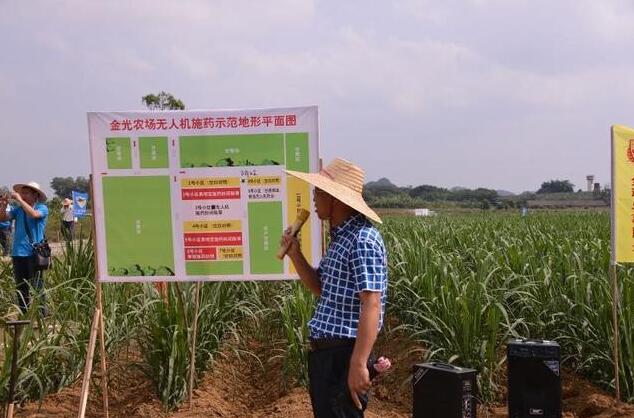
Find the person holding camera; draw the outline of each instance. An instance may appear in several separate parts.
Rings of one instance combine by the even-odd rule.
[[[7,211],[9,196],[0,197],[0,222],[14,220],[14,233],[12,251],[12,257],[14,276],[16,282],[18,305],[22,313],[26,312],[30,304],[29,290],[32,286],[38,293],[40,297],[40,312],[43,317],[47,315],[44,294],[44,285],[42,272],[38,266],[34,248],[35,245],[45,240],[45,230],[49,211],[45,204],[46,196],[37,182],[30,182],[25,184],[15,184],[10,197],[17,204]]]

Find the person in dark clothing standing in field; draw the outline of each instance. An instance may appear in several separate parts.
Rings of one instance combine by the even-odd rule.
[[[12,221],[2,221],[0,224],[0,246],[1,256],[5,256],[9,255],[10,249],[11,238],[12,226]]]
[[[0,221],[14,221],[15,230],[12,249],[12,260],[18,296],[18,305],[23,313],[27,310],[30,304],[30,287],[34,288],[40,295],[40,313],[46,316],[46,309],[43,291],[44,286],[42,273],[37,267],[33,245],[44,241],[46,224],[49,211],[45,204],[46,196],[37,183],[30,182],[25,184],[14,184],[11,198],[18,204],[6,212],[9,198],[7,195],[0,197]]]
[[[364,202],[362,195],[364,180],[364,170],[343,159],[336,159],[318,173],[304,173],[292,171],[286,172],[315,186],[314,201],[317,214],[321,220],[330,221],[330,245],[318,268],[313,268],[301,252],[298,240],[287,230],[281,240],[281,244],[289,248],[287,253],[294,265],[304,285],[320,299],[308,326],[310,331],[309,377],[310,395],[315,418],[329,418],[363,417],[368,401],[368,392],[371,382],[368,364],[377,335],[383,324],[387,286],[387,264],[386,251],[381,235],[369,220],[381,223],[380,217]]]
[[[71,199],[65,198],[62,203],[62,208],[60,209],[61,221],[61,232],[64,240],[68,242],[74,240],[74,234],[75,218],[74,213],[73,202]]]

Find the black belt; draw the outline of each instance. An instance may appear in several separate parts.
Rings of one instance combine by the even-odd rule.
[[[310,347],[311,351],[315,351],[331,349],[335,348],[348,347],[353,347],[356,340],[353,338],[326,338],[322,339],[316,339],[310,341]]]

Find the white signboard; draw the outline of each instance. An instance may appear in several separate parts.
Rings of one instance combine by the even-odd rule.
[[[281,261],[276,258],[281,233],[294,220],[299,209],[312,210],[312,187],[283,173],[284,169],[307,172],[318,170],[319,158],[317,106],[307,107],[248,110],[137,112],[90,112],[88,117],[93,183],[93,193],[99,280],[110,282],[143,281],[254,280],[292,279],[298,277],[288,259]],[[313,213],[299,235],[304,254],[314,266],[321,255],[320,222]]]

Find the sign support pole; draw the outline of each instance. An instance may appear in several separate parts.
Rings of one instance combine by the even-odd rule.
[[[612,292],[612,309],[613,331],[613,356],[615,380],[615,389],[617,401],[621,401],[620,393],[619,352],[620,338],[619,333],[618,309],[620,304],[619,297],[619,293],[616,268],[616,263],[611,263],[610,268],[610,272]]]
[[[86,410],[90,383],[90,378],[92,371],[97,331],[99,323],[100,310],[96,307],[93,317],[86,357],[86,361],[84,370],[78,417],[79,418],[84,418]]]
[[[189,383],[188,387],[189,391],[188,398],[189,408],[191,409],[192,405],[194,380],[196,369],[195,357],[196,353],[197,329],[198,325],[199,307],[200,297],[201,281],[196,282],[195,297],[195,303],[193,323],[192,327],[191,346],[190,368]]]
[[[102,378],[103,408],[105,417],[109,418],[108,385],[107,364],[105,346],[105,327],[103,313],[102,287],[99,278],[98,251],[97,252],[98,245],[96,239],[96,225],[94,213],[93,212],[92,223],[92,234],[94,239],[94,256],[95,276],[96,294],[95,292],[96,303],[87,352],[80,401],[79,413],[78,417],[82,418],[85,416],[90,384],[90,378],[92,371],[97,334],[99,331],[100,358]],[[90,175],[91,196],[93,188],[93,176]]]
[[[617,172],[615,154],[616,145],[615,130],[614,125],[611,129],[611,139],[610,143],[611,153],[611,183],[612,187],[611,194],[610,216],[611,220],[611,256],[609,270],[609,275],[611,280],[612,294],[612,315],[613,337],[613,355],[614,371],[615,393],[617,401],[620,401],[619,345],[620,345],[619,329],[618,312],[620,303],[619,298],[619,290],[617,278],[617,247],[616,243],[617,235],[616,217],[618,200],[616,195],[618,187],[617,188],[616,177]]]

